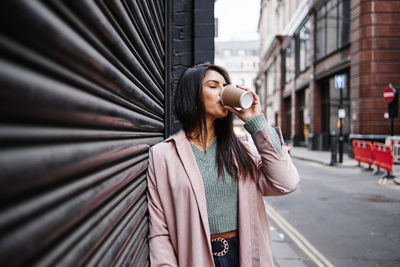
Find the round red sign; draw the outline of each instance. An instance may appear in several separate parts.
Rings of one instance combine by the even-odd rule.
[[[387,87],[386,87],[383,94],[385,102],[389,103],[393,101],[395,94],[395,89],[390,86],[389,86]]]

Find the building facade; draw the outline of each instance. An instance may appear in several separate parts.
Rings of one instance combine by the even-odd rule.
[[[259,59],[258,52],[259,44],[259,40],[252,40],[248,41],[215,41],[215,63],[222,66],[227,69],[232,79],[232,83],[237,84],[242,86],[253,87],[257,74]]]
[[[215,63],[226,68],[230,75],[233,84],[235,84],[250,88],[254,88],[256,80],[259,61],[258,48],[259,50],[259,41],[258,39],[243,41],[245,40],[215,41]],[[246,132],[242,126],[243,122],[238,119],[234,120],[236,134],[246,134]]]
[[[391,121],[384,116],[388,106],[383,99],[383,90],[390,84],[400,90],[400,50],[399,39],[400,25],[395,22],[400,13],[400,1],[324,0],[304,0],[302,1],[263,1],[259,26],[261,42],[260,67],[258,73],[258,90],[272,97],[280,98],[280,102],[266,103],[266,114],[274,114],[275,119],[281,126],[286,138],[291,140],[296,145],[307,146],[311,149],[325,150],[330,148],[330,135],[334,132],[343,136],[346,151],[351,152],[351,139],[359,139],[382,141],[391,131]],[[274,31],[267,31],[272,16],[276,16],[279,23]],[[400,120],[394,117],[394,133],[400,133]],[[277,11],[282,9],[287,11]]]

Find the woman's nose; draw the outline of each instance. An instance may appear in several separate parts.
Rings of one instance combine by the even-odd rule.
[[[219,90],[219,93],[220,95],[224,87],[223,85],[220,85],[218,86]]]
[[[218,92],[218,97],[220,98],[221,97],[221,93],[223,89],[223,86],[219,86],[218,89],[219,89]]]

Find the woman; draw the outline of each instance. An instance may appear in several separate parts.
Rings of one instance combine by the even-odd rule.
[[[219,266],[273,266],[269,228],[262,196],[282,195],[293,192],[299,180],[298,173],[286,151],[280,132],[268,126],[262,112],[257,94],[246,88],[239,87],[252,93],[254,100],[253,105],[248,109],[238,110],[220,103],[220,93],[223,87],[231,82],[225,69],[205,62],[187,69],[182,75],[178,83],[175,96],[175,112],[183,129],[176,134],[151,148],[149,153],[148,182],[148,199],[150,227],[149,240],[151,266],[186,266],[190,267]],[[233,131],[233,113],[245,122],[245,128],[252,135],[255,147],[237,138]]]

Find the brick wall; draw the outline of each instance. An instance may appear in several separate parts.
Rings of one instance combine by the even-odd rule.
[[[173,73],[174,81],[177,81],[184,70],[188,67],[201,62],[207,61],[214,62],[214,0],[173,0],[173,17],[172,24],[173,44]]]
[[[390,82],[398,90],[400,90],[400,1],[373,1],[351,0],[351,31],[350,35],[351,45],[351,89],[350,93],[351,105],[351,130],[352,134],[370,135],[377,134],[390,134],[390,120],[384,118],[384,112],[387,112],[387,105],[383,100],[383,90]],[[399,118],[395,118],[395,133],[400,133],[400,122]]]
[[[171,99],[173,97],[177,82],[180,76],[185,69],[197,63],[208,61],[214,63],[214,0],[173,0],[172,13],[172,20],[171,25],[172,43],[171,66],[172,70],[171,75],[172,89]],[[172,111],[171,135],[179,130],[180,126]],[[173,110],[173,102],[170,109]]]

